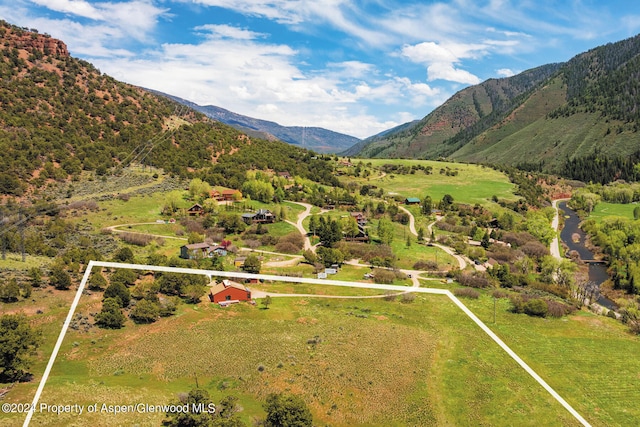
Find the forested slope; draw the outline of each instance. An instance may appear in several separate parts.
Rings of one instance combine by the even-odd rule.
[[[319,160],[310,163],[312,155],[307,151],[279,142],[269,142],[250,138],[229,126],[209,120],[203,115],[167,99],[150,93],[140,88],[122,83],[102,73],[87,62],[70,56],[63,42],[37,32],[0,22],[0,149],[0,194],[19,196],[55,181],[66,181],[87,173],[101,175],[117,172],[118,167],[133,161],[155,166],[182,177],[200,176],[215,180],[218,185],[241,185],[245,171],[254,168],[266,168],[279,171],[286,170],[293,174],[330,184],[338,184],[326,162]]]

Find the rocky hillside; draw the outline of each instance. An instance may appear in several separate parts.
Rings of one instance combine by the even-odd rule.
[[[493,80],[462,90],[414,126],[367,140],[367,145],[356,154],[363,157],[391,157],[404,156],[422,158],[448,157],[455,160],[520,166],[524,168],[558,173],[573,178],[597,181],[616,179],[636,179],[633,162],[629,160],[637,157],[640,122],[640,35],[629,39],[599,47],[579,55],[566,63],[546,65],[507,79]],[[608,164],[606,170],[584,173],[584,164],[594,164],[593,158],[600,164]]]
[[[19,196],[41,189],[54,182],[65,182],[86,175],[98,176],[115,173],[123,166],[133,162],[153,165],[180,177],[197,176],[219,185],[241,185],[248,169],[286,170],[290,173],[331,184],[336,183],[326,162],[308,162],[314,154],[284,143],[251,138],[231,127],[211,120],[191,109],[137,87],[125,84],[103,74],[89,63],[70,56],[64,43],[45,34],[0,22],[0,152],[0,194]]]

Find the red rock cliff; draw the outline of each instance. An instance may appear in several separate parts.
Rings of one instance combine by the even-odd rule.
[[[69,53],[66,44],[59,40],[43,35],[31,33],[20,35],[16,35],[15,39],[15,47],[19,49],[35,49],[49,55],[61,57],[68,57]]]

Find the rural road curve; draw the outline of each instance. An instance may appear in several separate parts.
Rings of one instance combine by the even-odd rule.
[[[559,208],[557,207],[557,203],[563,201],[570,200],[568,199],[558,199],[552,201],[552,205],[555,210],[555,214],[551,224],[553,229],[556,231],[556,235],[552,241],[550,245],[550,254],[555,258],[559,260],[562,259],[561,252],[560,254],[559,239],[558,235],[559,233]]]
[[[127,233],[144,235],[159,238],[173,239],[187,241],[189,239],[173,236],[160,235],[154,234],[141,232],[128,230],[121,230],[117,228],[121,227],[143,225],[161,225],[166,223],[152,222],[143,222],[141,223],[135,223],[115,225],[111,226],[105,227],[106,230],[109,230],[114,233]]]
[[[288,201],[290,202],[304,207],[306,209],[299,214],[296,223],[286,220],[286,222],[296,227],[303,236],[305,240],[304,243],[304,250],[311,250],[315,252],[315,248],[311,244],[310,238],[308,237],[308,233],[303,224],[304,219],[308,217],[310,214],[312,206],[311,204],[300,202],[296,202]]]
[[[452,248],[432,242],[432,246],[439,248],[455,258],[458,263],[460,270],[464,270],[469,262],[462,256],[456,253]],[[399,206],[399,209],[408,214],[409,218],[409,228],[411,233],[415,236],[418,234],[415,227],[415,219],[412,213],[403,206]],[[428,230],[430,236],[433,224],[435,224],[435,222],[428,225]]]

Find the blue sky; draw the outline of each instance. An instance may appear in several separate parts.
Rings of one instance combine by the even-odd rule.
[[[0,0],[0,18],[19,26],[38,29],[66,42],[72,55],[90,61],[102,71],[122,81],[166,92],[203,105],[216,105],[238,113],[291,126],[318,126],[363,138],[411,120],[422,118],[460,89],[489,79],[508,76],[546,63],[566,61],[577,54],[597,46],[636,35],[640,30],[640,2],[625,0],[599,1],[580,0],[564,1],[454,0],[438,1],[384,0],[127,0],[98,1],[78,0]]]

